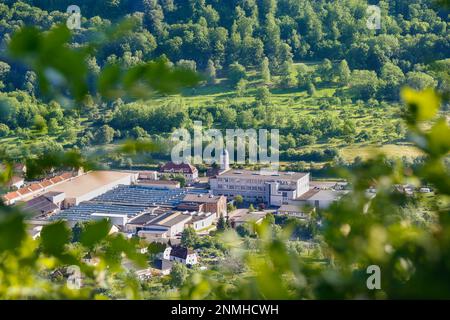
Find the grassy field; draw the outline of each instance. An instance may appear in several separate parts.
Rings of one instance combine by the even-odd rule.
[[[421,151],[415,147],[411,145],[399,144],[398,145],[392,144],[387,144],[379,146],[375,145],[355,145],[344,147],[341,151],[341,155],[345,160],[350,161],[359,156],[364,159],[367,159],[377,154],[384,154],[390,157],[395,158],[400,158],[405,157],[410,158],[414,158],[424,155]]]
[[[337,99],[332,96],[338,88],[334,86],[323,86],[319,84],[315,93],[312,97],[303,89],[295,88],[287,89],[277,88],[276,84],[269,85],[271,96],[271,109],[280,126],[292,119],[300,119],[306,116],[312,117],[313,121],[325,113],[343,120],[351,118],[356,128],[355,137],[364,129],[371,138],[365,142],[351,141],[345,141],[341,138],[331,138],[319,140],[314,145],[300,146],[296,148],[307,151],[333,147],[339,150],[341,157],[347,161],[351,161],[358,156],[366,159],[374,154],[383,153],[390,157],[400,158],[404,156],[411,158],[422,155],[419,150],[403,142],[396,142],[386,136],[386,128],[400,122],[400,106],[393,104],[386,104],[373,107],[363,102],[355,103],[347,99]],[[180,94],[168,97],[155,97],[144,104],[162,105],[170,102],[183,108],[193,108],[220,105],[229,105],[245,103],[250,104],[255,101],[255,94],[258,88],[263,85],[256,71],[250,70],[248,74],[248,82],[246,90],[242,95],[238,96],[236,90],[228,83],[227,79],[219,79],[215,85],[202,85],[195,88],[185,89]],[[50,140],[59,142],[63,145],[69,145],[74,142],[59,138],[67,128],[60,128],[59,132],[51,135],[34,131],[30,131],[30,139],[26,140],[18,137],[11,137],[0,139],[0,144],[13,148],[19,145],[27,147]],[[79,119],[80,125],[72,128],[80,135],[84,128],[92,125],[86,119]],[[272,77],[273,83],[277,83],[277,77]]]
[[[319,149],[334,147],[340,150],[341,156],[347,161],[352,161],[355,157],[359,156],[365,159],[374,154],[383,153],[390,157],[400,158],[404,156],[412,158],[421,155],[420,151],[403,142],[398,144],[383,136],[386,127],[394,125],[400,120],[400,106],[393,104],[387,104],[383,107],[377,107],[371,108],[365,105],[360,105],[347,101],[338,104],[331,102],[324,110],[323,103],[329,101],[333,101],[333,95],[337,88],[333,86],[325,87],[319,85],[314,96],[309,96],[306,91],[295,88],[291,89],[271,88],[271,104],[275,111],[283,114],[281,121],[286,121],[292,117],[299,119],[304,116],[320,116],[325,111],[342,119],[351,119],[355,124],[357,136],[363,130],[367,131],[371,137],[371,140],[363,143],[353,142],[346,142],[341,139],[330,138],[325,141],[319,140],[316,144],[298,148],[306,150]],[[227,83],[226,79],[219,79],[218,84],[214,86],[202,86],[198,88],[185,90],[182,94],[170,98],[172,102],[188,107],[198,107],[225,104],[251,103],[255,101],[255,95],[257,88],[263,84],[251,74],[247,88],[243,96],[238,96],[235,90]],[[161,104],[168,103],[166,98],[155,99],[152,103]]]

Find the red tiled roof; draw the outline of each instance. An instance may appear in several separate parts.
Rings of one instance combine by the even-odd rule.
[[[176,164],[172,162],[169,162],[167,163],[161,167],[161,171],[164,172],[180,172],[190,174],[197,172],[197,168],[189,164],[184,163]]]
[[[56,183],[64,181],[64,179],[59,176],[57,176],[49,180],[53,183]]]
[[[17,190],[17,191],[20,195],[24,195],[30,193],[31,193],[31,192],[28,187],[24,187]]]
[[[42,187],[39,183],[34,183],[28,186],[28,188],[32,191],[37,191],[43,188]]]
[[[44,188],[52,185],[54,184],[49,180],[44,180],[40,183]]]
[[[20,196],[20,194],[19,193],[14,191],[15,192],[10,192],[5,195],[4,196],[5,199],[7,200],[11,200],[16,198]]]
[[[62,174],[59,176],[65,180],[72,178],[72,174],[70,172],[66,172]]]

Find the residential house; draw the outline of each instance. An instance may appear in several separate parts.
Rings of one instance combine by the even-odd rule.
[[[194,265],[198,263],[198,260],[196,252],[190,249],[180,246],[174,246],[171,248],[170,255],[170,261],[179,262],[188,265]]]
[[[183,163],[177,164],[173,162],[169,162],[165,164],[160,168],[160,172],[164,174],[180,174],[184,176],[186,180],[187,183],[190,184],[194,183],[198,181],[198,172],[197,168],[192,165],[187,163]]]

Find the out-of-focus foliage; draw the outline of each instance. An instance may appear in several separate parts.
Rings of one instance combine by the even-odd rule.
[[[146,257],[138,252],[140,245],[136,239],[126,239],[121,235],[109,235],[111,224],[105,220],[87,223],[83,228],[77,227],[75,234],[62,222],[57,222],[44,226],[36,240],[32,239],[28,231],[30,227],[26,222],[27,214],[18,207],[7,206],[0,202],[0,299],[94,299],[117,298],[135,299],[142,297],[137,279],[126,274],[122,266],[123,260],[128,259],[135,265],[143,267],[147,264]],[[41,90],[50,96],[65,95],[78,101],[84,100],[89,92],[86,85],[88,74],[85,62],[88,53],[101,45],[97,44],[84,48],[71,48],[69,44],[70,32],[66,27],[57,27],[45,33],[33,28],[23,28],[12,37],[9,48],[11,55],[27,63],[36,72]],[[105,94],[104,98],[108,98],[111,90],[120,89],[122,98],[127,92],[133,97],[147,96],[151,92],[172,93],[181,87],[195,84],[199,78],[195,73],[185,69],[171,68],[162,60],[143,64],[128,69],[115,66],[100,75],[98,92]],[[95,168],[99,165],[95,160],[96,154],[87,157],[75,150],[56,152],[52,150],[37,156],[32,156],[27,159],[27,177],[31,179],[44,175],[56,169],[73,170],[83,168],[87,170]],[[159,150],[158,144],[148,140],[128,141],[108,153],[131,155]],[[13,176],[14,159],[2,155],[1,185],[6,184]],[[81,289],[74,289],[70,284],[77,269],[81,278]],[[105,34],[106,39],[117,37],[121,33],[120,29]],[[114,70],[113,76],[105,74]],[[74,243],[70,241],[75,238],[80,240]]]
[[[27,225],[24,221],[25,215],[16,209],[2,205],[0,209],[0,235],[1,239],[0,252],[0,299],[103,299],[107,298],[117,280],[117,276],[123,273],[120,263],[122,255],[141,266],[145,265],[145,257],[137,252],[138,240],[127,240],[120,235],[108,235],[110,224],[105,221],[91,222],[81,231],[81,241],[75,244],[70,242],[71,236],[71,230],[62,222],[57,222],[43,227],[40,238],[33,240],[26,231]],[[136,287],[130,286],[117,297],[128,298],[139,298],[140,294]],[[81,288],[71,287],[69,284],[74,271],[79,270],[81,278]]]

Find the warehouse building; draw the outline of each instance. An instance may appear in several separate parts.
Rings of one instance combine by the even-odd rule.
[[[181,185],[179,181],[165,180],[139,180],[137,184],[139,185],[153,187],[151,188],[158,189],[178,189],[182,186]]]
[[[325,190],[316,188],[313,188],[296,199],[290,202],[292,203],[290,204],[308,205],[313,207],[317,209],[323,209],[327,208],[334,202],[340,199],[344,195],[349,191],[339,191],[332,189]]]
[[[61,174],[28,184],[23,186],[17,190],[9,192],[2,196],[4,201],[8,205],[12,205],[20,201],[28,201],[32,199],[37,196],[41,195],[49,191],[54,191],[52,189],[76,177],[77,173],[70,172],[66,172]]]
[[[129,185],[133,183],[137,180],[137,173],[130,173],[114,171],[91,171],[54,186],[49,187],[46,191],[60,192],[65,193],[65,199],[63,203],[63,208],[67,208],[78,205],[84,201],[88,201],[105,193],[108,191],[113,189],[120,185]]]
[[[187,215],[177,211],[171,211],[154,218],[148,215],[148,216],[144,218],[143,216],[139,217],[141,220],[142,226],[136,229],[138,236],[144,238],[148,239],[161,238],[171,238],[181,234],[184,229],[186,224],[192,219],[192,215]],[[136,224],[136,221],[131,220],[129,224]],[[149,219],[146,221],[143,219]]]
[[[218,221],[217,220],[216,216],[214,213],[206,212],[200,212],[198,213],[191,213],[192,219],[188,224],[191,227],[196,231],[200,231],[208,228],[212,226],[214,222]]]

